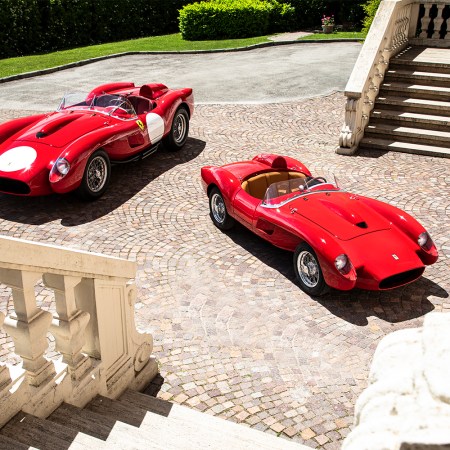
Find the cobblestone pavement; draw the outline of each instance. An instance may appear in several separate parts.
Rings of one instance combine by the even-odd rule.
[[[191,136],[184,150],[176,154],[160,152],[143,162],[114,168],[110,188],[103,198],[93,203],[83,203],[73,195],[30,199],[0,196],[0,229],[2,234],[133,259],[138,262],[136,319],[139,329],[154,333],[155,353],[161,364],[162,384],[159,397],[317,448],[337,449],[351,428],[355,401],[366,385],[371,358],[380,339],[391,331],[421,325],[424,315],[432,311],[450,311],[450,233],[450,160],[396,153],[367,152],[354,157],[338,156],[334,152],[344,112],[344,99],[341,93],[289,103],[258,105],[200,105],[191,123]],[[343,185],[356,192],[387,201],[414,215],[429,229],[440,251],[440,261],[426,270],[424,277],[412,285],[389,292],[334,292],[320,299],[313,299],[301,291],[295,283],[291,254],[274,248],[241,227],[224,234],[214,227],[208,215],[208,202],[200,186],[199,171],[203,165],[224,163],[250,158],[260,152],[276,152],[299,158],[315,173],[327,176],[336,174]],[[14,361],[9,340],[1,334],[2,361]],[[8,289],[0,289],[0,311],[11,307]],[[43,308],[53,308],[53,300],[49,291],[40,289]],[[0,111],[0,121],[19,114],[14,111]]]

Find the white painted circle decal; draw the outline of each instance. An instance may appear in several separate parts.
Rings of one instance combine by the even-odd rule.
[[[16,147],[7,151],[0,156],[0,171],[7,172],[12,172],[28,168],[35,161],[37,154],[36,150],[31,147],[27,146],[19,146],[21,147]]]
[[[155,143],[161,140],[164,133],[164,121],[160,115],[154,113],[150,113],[146,115],[146,120],[148,132],[151,143]]]

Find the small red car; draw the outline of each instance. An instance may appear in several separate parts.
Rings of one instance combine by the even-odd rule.
[[[102,84],[87,94],[69,94],[64,97],[56,112],[20,118],[0,125],[0,192],[17,195],[32,196],[66,192],[77,190],[86,199],[96,199],[105,192],[110,178],[111,163],[121,163],[141,159],[153,153],[162,141],[169,150],[178,151],[185,143],[188,136],[190,118],[194,108],[192,89],[188,88],[172,90],[161,84],[146,84],[139,87],[129,82]]]
[[[437,250],[427,231],[413,218],[402,210],[380,201],[347,192],[339,188],[337,182],[330,182],[322,177],[313,177],[308,169],[300,162],[292,158],[269,154],[261,154],[248,161],[236,162],[219,167],[207,166],[201,169],[202,182],[209,199],[211,220],[220,230],[228,230],[238,221],[259,236],[280,248],[294,252],[294,268],[299,285],[309,295],[321,295],[330,287],[341,290],[349,290],[355,287],[370,290],[386,290],[407,284],[419,278],[423,273],[426,265],[432,264],[438,260]]]

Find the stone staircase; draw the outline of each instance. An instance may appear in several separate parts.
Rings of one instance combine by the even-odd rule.
[[[234,449],[266,449],[307,450],[308,447],[215,417],[132,390],[126,390],[118,399],[114,400],[98,395],[83,409],[63,403],[45,419],[21,412],[15,415],[0,431],[0,450],[16,450],[34,448],[43,450],[84,449],[159,449],[163,450]]]
[[[450,49],[442,49],[422,47],[411,47],[391,60],[382,83],[363,138],[360,144],[360,149],[394,151],[444,157],[450,157]]]

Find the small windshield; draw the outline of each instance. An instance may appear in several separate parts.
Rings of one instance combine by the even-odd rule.
[[[89,97],[88,94],[76,93],[71,94],[66,94],[63,98],[57,110],[57,111],[78,110],[83,110],[94,111],[124,120],[135,119],[137,116],[133,106],[127,98],[121,95],[113,94],[103,94],[96,96]]]
[[[296,178],[271,184],[267,190],[263,199],[262,206],[271,207],[278,207],[283,205],[294,199],[314,192],[339,190],[339,186],[336,177],[333,183],[328,181],[323,177],[305,177],[303,178]]]

